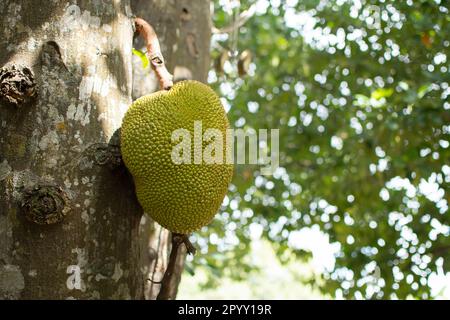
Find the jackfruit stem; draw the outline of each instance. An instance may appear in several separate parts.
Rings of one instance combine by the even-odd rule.
[[[147,279],[154,283],[160,283],[161,285],[160,291],[156,299],[159,300],[171,300],[175,299],[177,291],[177,275],[175,271],[177,265],[177,261],[180,255],[179,254],[180,245],[184,244],[188,253],[194,255],[196,251],[195,247],[192,244],[189,239],[189,235],[176,233],[172,233],[172,246],[168,265],[163,277],[163,278],[160,282],[156,282],[150,279]]]
[[[182,238],[182,242],[185,244],[187,251],[188,255],[189,254],[195,255],[196,251],[196,249],[190,241],[189,239],[189,235],[183,234],[174,234],[174,236],[176,235]]]
[[[173,85],[173,76],[170,74],[165,65],[164,58],[161,52],[160,45],[155,31],[153,27],[147,22],[141,18],[135,18],[134,22],[135,24],[136,31],[144,40],[152,69],[154,70],[159,81],[160,86],[161,90],[169,90]]]

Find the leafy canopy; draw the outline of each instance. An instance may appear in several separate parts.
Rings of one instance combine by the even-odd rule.
[[[324,292],[349,298],[430,298],[429,276],[434,272],[450,271],[450,217],[448,209],[450,173],[449,135],[450,131],[449,72],[450,18],[448,1],[373,1],[367,0],[353,1],[339,0],[273,1],[258,0],[256,14],[241,27],[237,35],[215,35],[213,39],[213,56],[218,57],[227,49],[249,50],[254,54],[248,77],[238,77],[233,57],[224,65],[225,73],[211,71],[210,82],[224,98],[232,125],[246,130],[268,128],[280,128],[280,167],[273,176],[260,176],[259,167],[238,165],[234,181],[219,218],[195,239],[202,248],[202,255],[192,263],[199,263],[212,270],[211,275],[224,275],[245,279],[245,274],[254,267],[246,257],[252,236],[258,235],[271,241],[282,261],[288,261],[293,257],[309,257],[310,253],[298,248],[293,240],[300,230],[313,227],[329,235],[329,241],[336,244],[335,263],[322,272],[322,281],[314,281]],[[214,25],[219,29],[230,24],[233,16],[229,1],[215,1]],[[240,10],[248,9],[255,1],[242,0]]]

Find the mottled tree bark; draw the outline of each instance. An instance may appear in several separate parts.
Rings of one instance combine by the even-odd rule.
[[[120,158],[118,133],[123,115],[133,99],[156,90],[157,82],[150,69],[143,70],[138,61],[132,61],[133,14],[142,16],[154,26],[160,38],[162,49],[171,72],[189,69],[194,79],[205,81],[209,64],[209,46],[210,32],[209,1],[134,1],[132,11],[129,1],[72,0],[66,1],[2,0],[0,5],[0,66],[4,68],[0,75],[0,299],[133,299],[154,298],[160,288],[150,285],[146,278],[160,279],[167,263],[169,246],[168,233],[144,216],[134,194],[134,185]],[[179,260],[179,278],[184,264],[184,254]]]
[[[142,211],[135,197],[133,183],[120,161],[116,130],[120,128],[122,116],[131,103],[132,79],[131,54],[133,33],[131,8],[128,1],[51,1],[17,0],[0,2],[0,65],[6,69],[23,66],[33,71],[36,84],[36,96],[27,103],[13,105],[2,99],[0,112],[0,298],[29,299],[143,298],[144,277],[140,263],[139,227]],[[65,215],[60,223],[57,216],[62,209]]]
[[[144,0],[131,0],[133,13],[151,23],[158,35],[165,60],[169,70],[174,76],[175,82],[185,79],[194,79],[199,81],[206,82],[210,63],[210,41],[211,33],[210,0],[156,0],[152,1]],[[145,288],[145,295],[147,299],[155,299],[160,289],[160,285],[156,283],[162,279],[168,263],[171,239],[169,232],[147,218],[141,224],[141,232],[147,235],[142,237],[142,246],[149,253],[142,256],[142,263],[148,279],[155,281],[147,281]],[[150,68],[142,69],[140,59],[133,56],[133,99],[158,90],[158,82]],[[177,281],[171,282],[171,295],[175,297],[184,266],[186,252],[185,247],[181,245],[176,267],[175,277]],[[136,38],[134,42],[135,48],[145,51],[145,46],[140,38]]]

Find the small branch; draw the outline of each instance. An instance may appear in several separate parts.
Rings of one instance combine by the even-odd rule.
[[[161,52],[160,45],[156,33],[151,25],[141,18],[135,18],[134,22],[135,22],[136,31],[143,39],[145,43],[147,49],[147,53],[149,57],[150,63],[158,78],[161,90],[169,90],[173,85],[172,76],[166,68],[163,56]]]
[[[171,251],[167,268],[161,281],[161,288],[156,300],[171,300],[175,299],[176,291],[172,288],[176,288],[177,280],[177,276],[175,271],[177,264],[177,259],[180,255],[179,256],[179,252],[181,244],[185,244],[188,254],[195,254],[195,248],[189,240],[188,235],[183,234],[173,233],[172,236],[172,246]]]
[[[250,8],[244,11],[242,11],[237,20],[232,23],[229,25],[221,29],[219,29],[215,27],[212,28],[212,32],[215,34],[220,34],[231,33],[235,31],[237,29],[243,26],[256,12],[256,4],[253,4]]]
[[[162,284],[162,281],[155,281],[149,278],[146,280],[149,281],[153,284],[158,284],[158,285]]]

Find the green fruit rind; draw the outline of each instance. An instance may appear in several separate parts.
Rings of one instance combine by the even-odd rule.
[[[188,234],[210,223],[220,206],[226,193],[233,174],[233,164],[193,164],[175,164],[171,159],[172,148],[179,142],[172,142],[171,137],[174,130],[183,128],[190,131],[192,156],[194,152],[194,121],[202,121],[202,132],[209,128],[219,129],[223,136],[223,154],[225,159],[226,131],[229,127],[227,116],[219,98],[209,86],[193,80],[178,82],[168,91],[160,91],[139,98],[131,105],[123,120],[121,131],[121,149],[123,161],[134,178],[137,197],[145,212],[162,226],[175,233]]]

